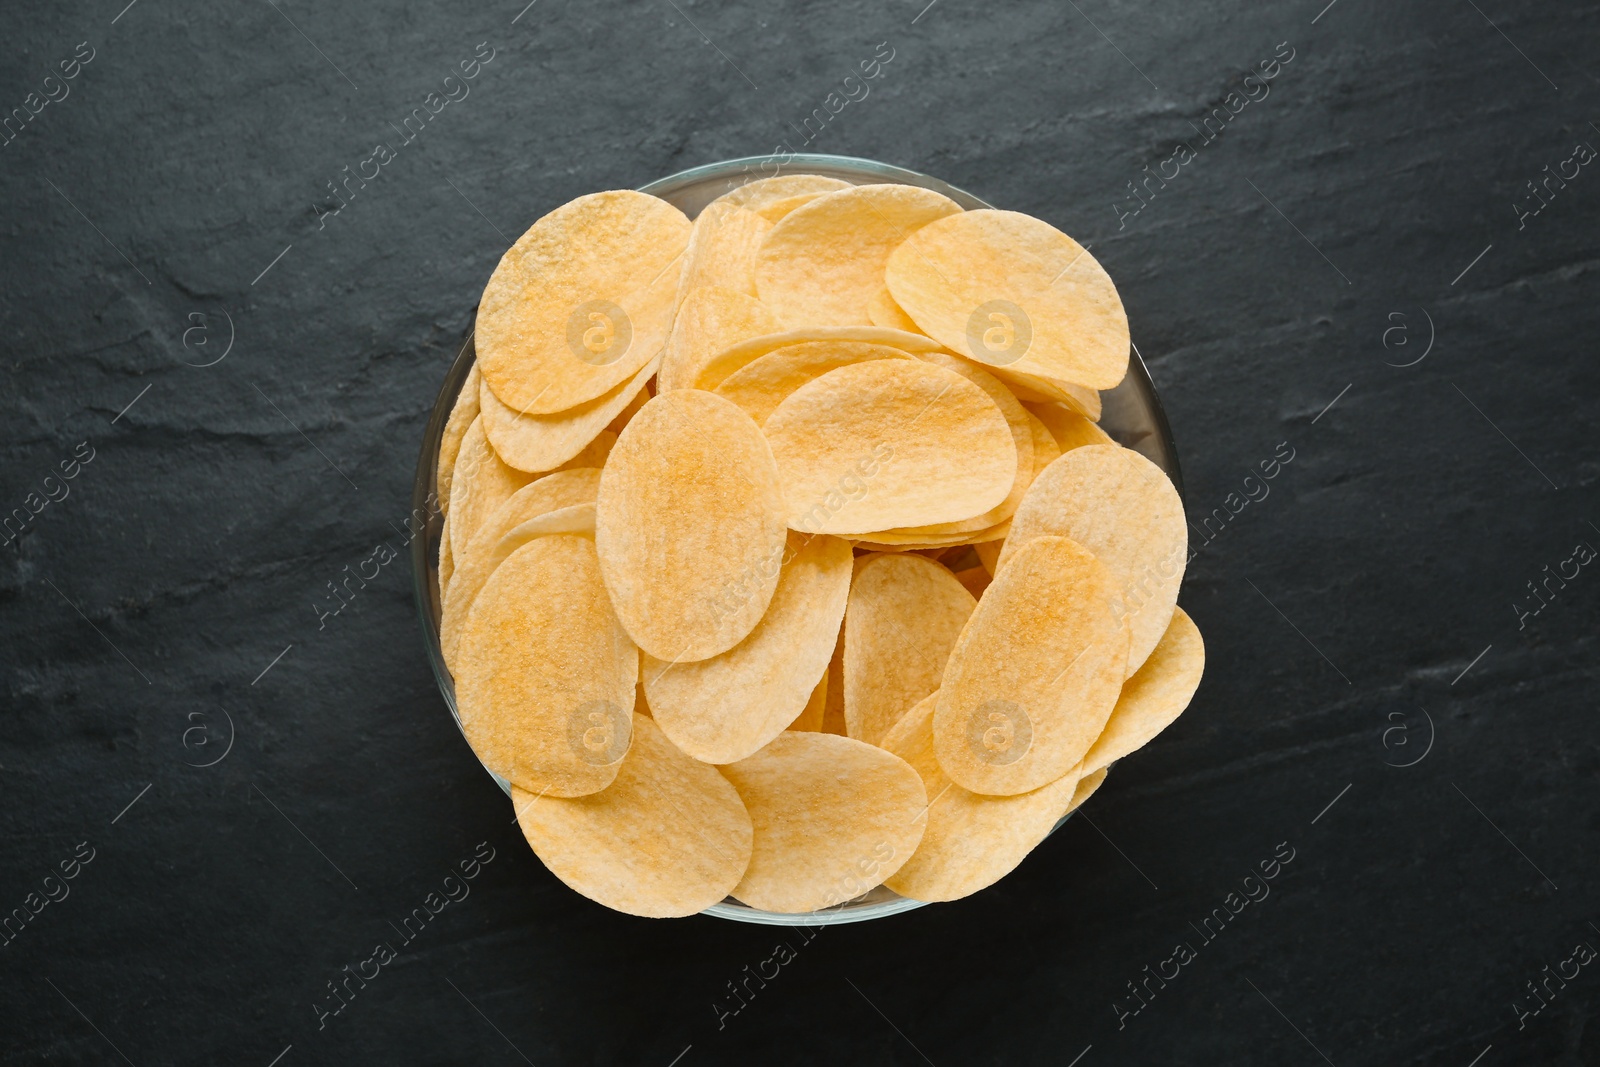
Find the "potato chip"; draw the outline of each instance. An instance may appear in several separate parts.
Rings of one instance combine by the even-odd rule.
[[[773,224],[755,211],[725,200],[718,200],[707,206],[694,221],[679,280],[679,294],[685,294],[697,287],[716,287],[756,296],[754,268],[757,251]]]
[[[724,379],[713,391],[743,408],[761,426],[780,402],[801,386],[838,367],[879,359],[915,359],[910,354],[887,346],[855,342],[822,341],[801,343],[776,349],[750,362]]]
[[[447,515],[443,521],[440,535],[437,574],[439,601],[441,606],[446,598],[448,587],[454,575],[454,561],[449,538],[449,519]]]
[[[1025,403],[1061,403],[1092,421],[1098,421],[1102,412],[1102,403],[1099,391],[1071,383],[1038,376],[1019,373],[1003,367],[989,367],[991,371],[1004,381],[1017,397]]]
[[[523,789],[560,797],[583,796],[611,785],[629,745],[639,654],[616,619],[602,584],[594,542],[583,536],[556,534],[528,541],[497,567],[469,609],[456,656],[456,685],[460,721],[467,740],[486,767]]]
[[[886,184],[858,186],[824,195],[788,213],[769,232],[756,258],[757,295],[787,324],[794,327],[810,325],[842,326],[871,324],[866,304],[884,284],[884,268],[892,250],[925,225],[962,210],[955,202],[938,193],[913,186]]]
[[[694,662],[667,662],[645,655],[643,669],[645,689],[655,719],[669,739],[686,754],[712,764],[732,763],[754,753],[791,724],[804,709],[830,659],[850,588],[852,556],[848,542],[828,536],[808,537],[791,532],[777,585],[768,608],[748,637],[724,653]]]
[[[755,755],[721,768],[745,804],[753,823],[753,845],[749,865],[731,895],[752,907],[785,914],[808,913],[837,905],[869,890],[894,873],[914,852],[923,834],[923,821],[917,817],[928,801],[920,777],[903,759],[863,742],[826,733],[783,732]]]
[[[543,216],[505,253],[486,287],[477,317],[476,348],[483,379],[495,396],[513,411],[533,415],[551,415],[604,396],[628,379],[658,355],[666,339],[677,294],[677,263],[689,240],[691,223],[676,207],[648,194],[620,189],[580,197]]]
[[[1187,527],[1182,502],[1169,479],[1158,467],[1134,451],[1114,444],[1084,446],[1067,451],[1034,481],[1013,521],[1012,532],[998,562],[1003,572],[1009,558],[1033,538],[1042,535],[1066,536],[1083,545],[1107,566],[1127,616],[1131,638],[1126,670],[1129,676],[1141,666],[1168,627],[1187,560]]]
[[[1078,780],[1071,801],[1062,817],[1076,810],[1093,795],[1104,781],[1108,773],[1107,768],[1101,768],[1086,775]]]
[[[647,382],[646,388],[635,394],[629,404],[604,428],[614,436],[620,435],[621,431],[632,417],[643,404],[649,400],[653,394],[653,387]],[[657,382],[659,381],[659,365]]]
[[[479,411],[478,389],[481,376],[474,361],[457,396],[441,436],[436,471],[436,497],[441,513],[447,517],[452,478],[462,439],[473,420],[477,418]]]
[[[453,557],[463,556],[471,539],[482,523],[519,489],[533,480],[533,476],[506,465],[491,446],[486,436],[482,414],[471,423],[463,436],[451,485],[453,519],[450,530]]]
[[[993,400],[980,388],[956,373],[922,361],[878,360],[837,368],[806,384],[784,399],[763,426],[781,474],[788,525],[801,531],[852,534],[965,519],[998,505],[1009,492],[1016,474],[1016,449],[1009,426]]]
[[[666,662],[680,663],[708,659],[740,643],[759,622],[774,594],[785,546],[784,505],[772,453],[760,429],[741,409],[724,399],[698,390],[676,390],[653,397],[625,428],[602,473],[598,498],[596,539],[606,586],[626,630],[643,651]]]
[[[1047,425],[1031,411],[1027,411],[1034,449],[1034,469],[1029,484],[1041,474],[1048,465],[1061,455],[1062,450]]]
[[[658,392],[694,387],[698,375],[707,362],[728,348],[756,337],[769,335],[779,329],[776,317],[754,297],[727,289],[704,287],[687,290],[679,306],[661,363]]]
[[[791,174],[755,180],[733,189],[711,202],[739,205],[765,215],[777,205],[801,197],[812,198],[852,186],[850,182],[814,174]]]
[[[1045,222],[1017,212],[983,209],[952,214],[913,232],[888,258],[884,276],[892,296],[925,332],[959,354],[1018,373],[1040,375],[1098,389],[1115,387],[1126,373],[1131,349],[1127,318],[1114,284],[1099,263],[1077,242]],[[758,284],[762,283],[768,255],[780,235],[781,223],[769,236],[758,262]]]
[[[693,386],[710,392],[731,374],[755,360],[780,348],[808,342],[855,342],[885,346],[914,354],[937,350],[938,342],[917,334],[873,326],[852,326],[848,327],[809,327],[753,337],[730,346],[709,359],[698,372],[693,382]]]
[[[954,576],[975,599],[980,598],[992,581],[992,577],[983,566],[974,566],[969,568],[953,571]]]
[[[929,902],[959,899],[991,885],[1015,868],[1048,835],[1072,800],[1079,778],[1073,771],[1034,790],[1017,795],[993,796],[971,792],[952,782],[941,769],[934,751],[933,720],[937,695],[930,695],[910,710],[883,740],[883,748],[907,761],[918,772],[930,802],[922,819],[927,825],[918,848],[909,861],[884,882],[902,896]]]
[[[592,468],[597,470],[603,467],[608,456],[618,437],[618,432],[604,430],[575,456],[554,469],[551,473],[573,469]],[[646,391],[642,389],[635,399],[643,398],[648,399]]]
[[[587,530],[593,533],[593,505],[599,484],[600,470],[591,468],[557,472],[534,481],[518,490],[487,518],[464,551],[451,582],[451,592],[441,599],[440,646],[447,664],[453,662],[461,631],[471,605],[493,572],[517,548],[538,533],[582,531],[584,513],[568,513],[556,524],[522,531],[516,539],[508,535],[530,521],[577,506],[588,505]],[[575,529],[570,519],[578,520]]]
[[[797,208],[814,200],[823,193],[812,193],[792,196],[770,202],[759,209],[759,214],[770,223],[776,223]]]
[[[982,566],[990,574],[991,578],[997,573],[999,556],[1004,546],[1004,540],[999,540],[976,544],[974,548]]]
[[[935,748],[942,771],[963,788],[986,794],[1011,795],[1032,791],[1071,772],[1103,730],[1124,680],[1129,636],[1117,609],[1117,590],[1109,569],[1084,548],[1068,538],[1040,536],[1011,555],[963,628],[944,671],[934,717]]]
[[[520,414],[501,402],[485,384],[480,397],[481,409],[480,420],[495,451],[507,464],[521,471],[533,473],[551,471],[573,459],[598,438],[605,426],[620,414],[645,387],[657,365],[651,362],[603,396],[558,413],[547,415]]]
[[[857,547],[872,551],[920,551],[928,549],[967,545],[976,545],[1005,538],[1010,528],[1012,520],[1008,519],[994,526],[970,533],[928,534],[898,530],[880,531],[869,534],[856,541]]]
[[[568,800],[513,788],[512,799],[520,826],[531,848],[557,878],[579,893],[618,912],[648,917],[686,916],[700,912],[723,899],[739,881],[749,862],[753,842],[752,821],[736,791],[715,769],[678,752],[650,718],[638,714],[632,718],[633,745],[614,782],[602,792]]]
[[[821,732],[823,727],[829,672],[825,669],[801,712],[785,729],[794,731]]]
[[[1112,438],[1093,421],[1081,414],[1055,402],[1033,403],[1024,401],[1024,407],[1044,424],[1056,442],[1061,453],[1090,444],[1115,444]]]
[[[846,736],[846,725],[844,711],[843,659],[844,649],[844,636],[842,625],[836,639],[834,651],[828,666],[824,694],[824,706],[821,732],[842,736]]]
[[[1175,608],[1167,631],[1144,664],[1127,680],[1104,730],[1083,760],[1086,773],[1098,770],[1142,747],[1173,722],[1189,704],[1202,676],[1205,656],[1204,643],[1198,628],[1181,608]]]
[[[863,556],[857,562],[844,621],[844,710],[847,735],[875,745],[910,707],[938,688],[949,654],[976,604],[973,596],[942,565],[913,554]]]
[[[880,288],[876,294],[869,300],[867,310],[868,316],[873,325],[915,333],[920,333],[915,323],[893,299],[887,288]]]

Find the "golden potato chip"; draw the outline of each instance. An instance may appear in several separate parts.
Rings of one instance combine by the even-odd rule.
[[[633,744],[614,782],[602,792],[568,800],[513,788],[512,797],[520,827],[534,852],[554,875],[578,893],[619,912],[648,917],[690,916],[720,901],[733,889],[747,868],[752,848],[752,821],[736,791],[716,770],[677,751],[648,716],[632,717]]]
[[[471,540],[482,523],[519,489],[533,480],[533,476],[508,466],[496,453],[485,434],[484,420],[481,414],[469,426],[462,439],[451,485],[453,520],[450,525],[452,556],[463,557]]]
[[[713,390],[731,374],[756,359],[780,348],[807,342],[854,342],[881,345],[914,354],[938,349],[938,342],[921,335],[873,326],[850,326],[846,327],[807,327],[753,337],[729,346],[704,363],[692,382],[693,386],[708,391]]]
[[[628,189],[581,196],[542,217],[504,254],[485,289],[477,316],[476,347],[483,379],[495,396],[513,411],[534,416],[558,413],[608,394],[658,355],[667,337],[677,293],[677,263],[690,238],[691,223],[677,208],[655,197]]]
[[[755,297],[754,265],[757,252],[773,224],[755,211],[724,199],[708,205],[694,221],[679,280],[679,294],[686,294],[696,287],[717,287]]]
[[[699,661],[671,663],[646,655],[643,667],[644,684],[655,722],[679,749],[696,759],[715,764],[733,763],[754,753],[791,724],[804,709],[830,659],[850,588],[852,556],[848,542],[828,536],[790,534],[775,593],[764,615],[746,638],[724,653]]]
[[[781,475],[788,525],[802,531],[851,534],[965,519],[988,510],[1005,499],[1015,478],[1017,457],[1011,431],[995,402],[980,388],[954,372],[921,361],[877,360],[833,369],[796,390],[781,402],[763,426]]]
[[[782,400],[803,385],[838,367],[879,359],[915,359],[910,354],[887,346],[855,342],[824,341],[799,343],[774,350],[745,365],[724,379],[713,391],[737,404],[761,426]]]
[[[705,364],[724,350],[751,339],[772,334],[779,328],[776,317],[754,297],[727,289],[703,287],[688,290],[679,306],[661,362],[658,392],[694,387],[698,375]]]
[[[868,316],[873,325],[915,333],[919,333],[916,323],[900,308],[886,288],[880,288],[876,294],[869,300],[867,308]]]
[[[652,361],[606,394],[567,410],[547,415],[519,414],[499,400],[485,382],[480,394],[481,413],[479,418],[496,453],[509,465],[521,471],[533,473],[551,471],[580,455],[633,400],[643,389],[657,366]]]
[[[857,186],[824,195],[786,214],[768,234],[756,258],[757,294],[785,323],[793,327],[811,325],[842,326],[871,324],[866,304],[884,284],[884,270],[891,251],[926,224],[962,211],[954,201],[931,190],[895,184]]]
[[[842,625],[836,639],[834,651],[828,668],[824,693],[824,705],[821,732],[842,736],[846,736],[846,725],[844,711],[843,659],[844,649],[844,636]]]
[[[620,435],[621,431],[632,417],[643,404],[649,400],[653,394],[652,386],[647,382],[646,388],[635,394],[629,404],[604,428],[614,436]],[[659,363],[657,367],[659,381]]]
[[[1031,411],[1027,411],[1034,449],[1034,468],[1029,480],[1029,485],[1052,462],[1061,455],[1062,450],[1044,421]]]
[[[644,651],[658,659],[676,663],[707,659],[731,648],[753,631],[774,595],[785,545],[784,504],[772,453],[760,429],[739,407],[710,393],[683,389],[662,393],[645,405],[623,431],[606,464],[599,487],[596,536],[606,587],[627,632]]]
[[[753,823],[753,845],[749,865],[731,895],[754,908],[788,914],[813,912],[842,903],[869,890],[894,873],[914,852],[923,834],[923,821],[917,817],[928,800],[918,773],[901,758],[862,742],[826,733],[783,732],[753,756],[720,768],[745,804]]]
[[[975,599],[944,566],[915,554],[864,556],[857,561],[844,620],[844,711],[847,735],[875,745],[911,706],[937,689],[952,648],[975,606]]]
[[[461,442],[468,428],[479,412],[478,394],[480,375],[476,362],[471,367],[452,408],[441,436],[436,471],[436,498],[442,515],[448,516],[449,500],[454,469]]]
[[[557,532],[574,533],[583,531],[586,518],[588,532],[593,532],[593,507],[601,471],[591,468],[552,473],[521,488],[503,503],[482,525],[466,548],[452,578],[450,592],[442,597],[439,631],[440,645],[447,664],[453,663],[461,632],[471,605],[495,569],[515,550],[535,535]],[[524,530],[520,529],[531,520],[559,514],[555,522]],[[573,512],[568,509],[587,505],[588,512]]]
[[[883,748],[909,762],[921,777],[929,802],[923,818],[926,828],[918,848],[907,863],[884,881],[889,888],[904,896],[923,901],[946,901],[965,897],[992,884],[1013,870],[1051,831],[1071,802],[1079,779],[1075,770],[1032,791],[1016,795],[996,796],[974,793],[952,782],[941,769],[934,751],[933,720],[937,695],[931,695],[912,707],[882,742]]]
[[[441,528],[437,571],[438,579],[439,601],[442,606],[447,595],[447,591],[454,574],[454,561],[449,538],[449,517],[445,516]]]
[[[755,180],[733,189],[711,202],[739,205],[765,215],[776,206],[799,197],[813,198],[824,194],[851,187],[851,183],[838,179],[813,174],[791,174]]]
[[[1073,239],[1043,221],[1017,212],[983,209],[950,215],[919,228],[890,254],[883,274],[893,297],[923,330],[951,350],[986,364],[1099,389],[1115,387],[1126,373],[1131,348],[1127,318],[1114,284],[1099,263]],[[758,262],[758,285],[781,226],[770,234]]]
[[[1102,411],[1102,403],[1099,391],[1071,383],[1038,376],[1019,373],[1003,367],[990,367],[991,371],[1001,378],[1019,399],[1026,403],[1061,403],[1092,421],[1098,421]]]
[[[1004,546],[1003,539],[989,542],[975,544],[974,548],[982,566],[990,574],[991,578],[998,572],[998,560]]]
[[[1108,773],[1107,768],[1102,768],[1085,775],[1078,780],[1072,798],[1062,817],[1080,807],[1096,792],[1105,779]]]
[[[1024,407],[1044,424],[1062,452],[1086,445],[1099,444],[1115,444],[1114,440],[1093,421],[1080,413],[1054,402],[1036,403],[1024,402]]]
[[[554,469],[551,473],[574,469],[591,468],[598,470],[603,467],[608,456],[618,437],[618,432],[603,429],[596,438],[587,445],[575,456]],[[636,400],[641,397],[649,399],[642,389]]]
[[[793,731],[822,732],[829,673],[825,668],[801,713],[785,728]]]
[[[797,208],[816,199],[822,192],[796,195],[773,201],[762,206],[759,210],[759,214],[770,223],[776,223]]]
[[[873,532],[856,541],[857,548],[873,551],[919,551],[927,549],[979,544],[1005,538],[1012,522],[1009,518],[998,524],[972,533],[928,534],[895,530]]]
[[[1173,722],[1189,704],[1203,673],[1205,653],[1203,639],[1191,618],[1180,608],[1175,608],[1167,631],[1147,660],[1126,682],[1104,730],[1084,759],[1084,770],[1092,773],[1142,747]]]
[[[1066,537],[1036,537],[1010,556],[967,622],[951,654],[942,679],[934,717],[934,736],[938,761],[945,774],[963,788],[986,794],[1011,795],[1032,791],[1073,771],[1105,727],[1124,679],[1129,636],[1117,609],[1117,590],[1109,570],[1088,551]]]
[[[1012,531],[998,563],[1002,571],[1011,557],[1033,538],[1044,534],[1069,537],[1097,556],[1108,568],[1127,617],[1131,638],[1126,670],[1129,676],[1141,666],[1168,627],[1187,560],[1187,527],[1182,502],[1169,479],[1157,466],[1132,450],[1113,444],[1084,446],[1067,451],[1035,480],[1014,517]]]
[[[954,571],[953,574],[966,590],[976,599],[981,597],[988,586],[992,581],[992,577],[983,566],[974,566],[966,569]]]
[[[469,610],[454,662],[460,722],[468,741],[485,766],[523,789],[560,797],[583,796],[611,785],[629,745],[639,654],[616,619],[604,589],[593,541],[583,536],[556,534],[527,541],[496,568]]]

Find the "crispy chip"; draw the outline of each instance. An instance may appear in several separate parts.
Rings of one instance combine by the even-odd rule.
[[[1168,627],[1187,560],[1187,527],[1182,502],[1169,479],[1157,466],[1132,450],[1114,444],[1084,446],[1067,451],[1034,481],[1013,521],[1012,532],[998,562],[1002,571],[1010,557],[1037,535],[1062,535],[1080,543],[1107,566],[1127,615],[1131,638],[1126,670],[1129,676],[1141,666]]]
[[[797,197],[812,198],[842,189],[851,188],[851,183],[839,179],[810,174],[791,174],[755,180],[733,189],[712,202],[739,205],[765,215],[774,207]]]
[[[1086,445],[1116,443],[1096,423],[1080,413],[1053,402],[1033,403],[1024,401],[1024,407],[1044,424],[1062,452]]]
[[[607,588],[624,627],[641,649],[658,659],[677,663],[707,659],[740,643],[760,621],[776,589],[785,543],[782,496],[772,453],[756,424],[734,404],[699,390],[676,390],[653,397],[627,426],[611,454],[601,478],[597,508],[596,541]]]
[[[613,910],[648,917],[690,916],[722,900],[738,882],[749,863],[753,839],[751,819],[736,791],[715,769],[678,752],[650,718],[637,714],[632,721],[633,745],[614,782],[604,791],[580,798],[562,799],[513,788],[512,799],[521,829],[534,852],[561,881],[579,893]]]
[[[725,200],[718,200],[707,206],[694,221],[679,280],[679,294],[685,294],[697,287],[717,287],[755,297],[754,267],[757,251],[773,224],[754,210]]]
[[[533,539],[510,555],[493,573],[468,612],[456,657],[457,694],[461,727],[476,754],[488,768],[523,789],[566,798],[597,792],[611,784],[628,749],[639,654],[616,619],[604,589],[593,541],[581,536],[558,534]]]
[[[1032,433],[1032,441],[1034,448],[1034,468],[1028,485],[1039,476],[1050,463],[1060,456],[1062,450],[1047,425],[1031,411],[1027,411],[1027,415]]]
[[[876,294],[869,300],[867,308],[868,316],[873,325],[915,333],[920,333],[915,323],[893,299],[887,288],[880,288]]]
[[[890,293],[926,333],[957,353],[1019,373],[1040,375],[1098,389],[1115,387],[1127,372],[1130,344],[1127,318],[1114,284],[1099,263],[1074,240],[1043,221],[1015,212],[984,209],[949,215],[913,232],[889,257],[884,274]],[[760,284],[767,256],[780,235],[781,225],[770,234],[757,268]]]
[[[552,473],[573,469],[588,468],[601,469],[618,439],[618,432],[607,429],[600,432],[598,436],[581,450],[576,456],[557,467]],[[647,393],[642,389],[637,398],[648,399]]]
[[[688,290],[679,306],[661,363],[658,392],[695,386],[697,377],[705,364],[724,350],[756,337],[769,335],[779,328],[776,317],[754,297],[726,289],[703,287]]]
[[[850,588],[844,626],[844,711],[847,735],[875,745],[910,707],[938,688],[949,654],[976,604],[973,596],[942,565],[915,554],[860,556]]]
[[[721,769],[744,802],[753,823],[754,837],[749,866],[731,895],[754,908],[788,914],[813,912],[842,903],[869,890],[894,873],[913,853],[923,834],[923,821],[917,817],[928,801],[920,777],[903,759],[863,742],[826,733],[783,732],[758,753]]]
[[[953,572],[955,577],[974,598],[980,598],[992,581],[992,577],[983,566],[975,566]]]
[[[946,901],[965,897],[992,884],[1013,870],[1049,833],[1071,802],[1079,779],[1075,770],[1030,792],[1003,797],[974,793],[950,781],[941,769],[934,750],[933,722],[936,694],[925,698],[908,712],[882,742],[883,748],[906,760],[918,772],[930,801],[925,815],[926,829],[916,852],[902,868],[884,881],[891,890],[920,901]]]
[[[937,192],[906,185],[886,184],[858,186],[824,195],[790,212],[771,229],[757,256],[756,275],[758,295],[789,326],[821,325],[838,326],[871,324],[866,304],[884,284],[884,268],[892,250],[921,228],[935,220],[962,212],[958,204]]]
[[[852,555],[848,542],[828,536],[808,537],[791,532],[777,586],[767,610],[748,637],[724,653],[694,662],[669,663],[646,655],[643,668],[644,683],[655,720],[673,743],[688,755],[713,764],[733,763],[754,753],[791,724],[804,709],[830,659],[850,588]]]
[[[857,547],[872,551],[916,551],[965,545],[975,545],[1003,539],[1009,531],[1012,520],[1008,519],[998,524],[975,532],[937,535],[895,530],[874,532],[857,541]]]
[[[998,540],[974,545],[974,549],[984,569],[990,574],[991,578],[997,573],[999,556],[1003,550],[1004,540]]]
[[[759,214],[770,223],[776,223],[797,208],[818,198],[823,193],[809,193],[796,195],[773,201],[762,206],[759,210]]]
[[[730,346],[709,359],[698,372],[693,382],[694,387],[709,391],[713,390],[730,375],[755,360],[778,349],[806,342],[854,342],[880,345],[915,354],[935,350],[939,347],[937,342],[921,335],[873,326],[850,326],[846,327],[810,327],[753,337]]]
[[[1037,537],[1015,552],[1003,566],[959,636],[943,674],[934,719],[935,748],[942,771],[963,788],[987,794],[1012,795],[1032,791],[1071,772],[1100,734],[1112,710],[1125,675],[1128,636],[1117,610],[1116,587],[1108,569],[1079,544],[1063,537]]]
[[[506,463],[519,470],[532,473],[551,471],[579,456],[640,393],[655,370],[656,364],[652,362],[604,395],[565,411],[547,415],[520,414],[501,402],[485,383],[480,399],[482,410],[480,418],[491,444]]]
[[[580,197],[543,216],[505,253],[486,287],[477,317],[476,345],[481,373],[492,393],[514,411],[536,415],[557,413],[608,394],[658,355],[666,338],[677,293],[677,262],[687,244],[692,224],[676,207],[648,194],[619,189]]]
[[[1107,768],[1102,768],[1085,775],[1079,779],[1070,802],[1062,817],[1074,811],[1090,798],[1098,789],[1105,779],[1108,773]]]
[[[444,603],[449,585],[454,575],[454,560],[449,537],[449,519],[446,515],[441,526],[437,572],[439,599],[440,605]]]
[[[833,369],[790,394],[767,419],[764,429],[781,473],[789,526],[803,531],[852,534],[965,519],[998,505],[1009,492],[1016,473],[1016,448],[1003,414],[984,391],[956,373],[923,361],[877,360]]]
[[[785,729],[794,731],[821,732],[823,728],[829,673],[825,668],[800,714]]]
[[[517,541],[506,541],[513,530],[532,520],[578,505],[590,505],[588,529],[593,530],[592,505],[596,497],[600,474],[599,469],[575,469],[549,474],[519,489],[487,518],[464,550],[451,582],[451,593],[442,597],[439,634],[441,648],[447,663],[452,662],[459,640],[461,626],[473,601],[498,565],[535,533],[529,531]],[[571,529],[558,528],[543,532],[579,532]]]
[[[480,411],[478,394],[480,374],[474,361],[457,396],[441,435],[436,472],[436,498],[442,515],[448,516],[449,500],[456,459],[465,433]]]
[[[1001,367],[990,367],[992,371],[1003,380],[1018,398],[1026,403],[1061,403],[1092,421],[1099,421],[1102,411],[1102,403],[1099,391],[1064,381],[1020,373]]]
[[[879,359],[914,359],[909,353],[886,346],[856,342],[824,341],[800,343],[776,349],[750,362],[724,379],[713,391],[743,408],[760,426],[780,402],[800,387],[838,367]]]
[[[821,732],[842,736],[846,736],[846,726],[844,710],[843,658],[844,652],[844,633],[841,625],[827,671]]]
[[[1098,770],[1142,747],[1173,722],[1189,704],[1202,676],[1205,656],[1204,643],[1198,628],[1181,608],[1175,608],[1167,631],[1147,660],[1127,681],[1103,732],[1084,758],[1085,772]]]
[[[481,415],[471,423],[463,436],[451,485],[451,510],[454,520],[450,525],[452,556],[463,557],[471,539],[485,520],[520,488],[533,480],[532,476],[505,464],[492,448],[484,431],[484,421]]]

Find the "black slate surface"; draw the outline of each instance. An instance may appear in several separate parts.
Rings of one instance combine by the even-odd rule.
[[[0,512],[30,516],[0,551],[4,708],[0,720],[0,909],[57,895],[0,947],[0,1057],[15,1064],[1079,1064],[1600,1064],[1600,968],[1578,962],[1600,939],[1595,638],[1600,572],[1591,565],[1535,602],[1527,588],[1600,541],[1596,448],[1600,174],[1590,163],[1536,202],[1528,186],[1600,143],[1599,8],[1509,0],[1241,4],[893,2],[345,5],[102,1],[8,6],[0,46],[0,110],[43,105],[0,150],[0,323],[5,361]],[[325,584],[401,537],[421,427],[471,310],[507,239],[567,198],[777,146],[880,46],[893,59],[808,147],[908,165],[1052,222],[1090,244],[1116,280],[1176,430],[1192,518],[1228,514],[1191,565],[1181,600],[1207,635],[1209,669],[1192,709],[1012,875],[978,897],[813,937],[702,918],[648,922],[611,913],[567,891],[533,857],[446,713],[425,663],[403,558],[319,627]],[[493,857],[431,924],[321,1029],[314,1005],[476,850]],[[491,57],[470,85],[334,216],[328,190],[474,51]],[[1246,87],[1257,96],[1138,210],[1127,188]],[[1198,926],[1274,854],[1293,856],[1219,934]],[[761,969],[782,940],[795,954],[737,1013],[727,985]],[[1245,476],[1280,452],[1293,453],[1264,498]],[[1186,941],[1195,958],[1132,996]],[[1245,74],[1278,57],[1267,94]]]

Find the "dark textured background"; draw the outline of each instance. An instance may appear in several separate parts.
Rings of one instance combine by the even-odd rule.
[[[0,954],[0,1056],[16,1064],[643,1064],[1308,1064],[1600,1064],[1600,967],[1588,966],[1521,1029],[1512,1002],[1583,940],[1600,948],[1596,695],[1600,570],[1590,565],[1520,629],[1514,602],[1596,530],[1600,175],[1591,164],[1520,230],[1514,204],[1581,141],[1600,147],[1600,8],[1519,0],[1064,3],[570,3],[329,5],[78,0],[6,7],[0,39],[0,109],[10,110],[84,40],[96,57],[0,156],[0,315],[5,363],[0,512],[18,507],[85,440],[95,458],[0,556],[4,707],[0,722],[0,909],[17,908],[82,841],[95,858]],[[1179,440],[1192,517],[1219,507],[1285,441],[1296,458],[1192,563],[1181,599],[1208,638],[1209,670],[1191,710],[1004,882],[972,899],[821,934],[721,1030],[713,1005],[784,933],[704,918],[652,922],[616,915],[565,890],[532,856],[447,714],[426,666],[403,558],[318,630],[325,584],[399,536],[425,416],[505,239],[570,197],[774,147],[881,41],[895,57],[811,147],[919,168],[1089,241],[1118,284]],[[482,41],[496,52],[471,89],[321,230],[311,205]],[[395,962],[319,1033],[311,1004],[485,840],[496,858]],[[1295,57],[1216,142],[1120,231],[1112,204],[1282,41]],[[1284,841],[1296,859],[1122,1030],[1113,1002]]]

